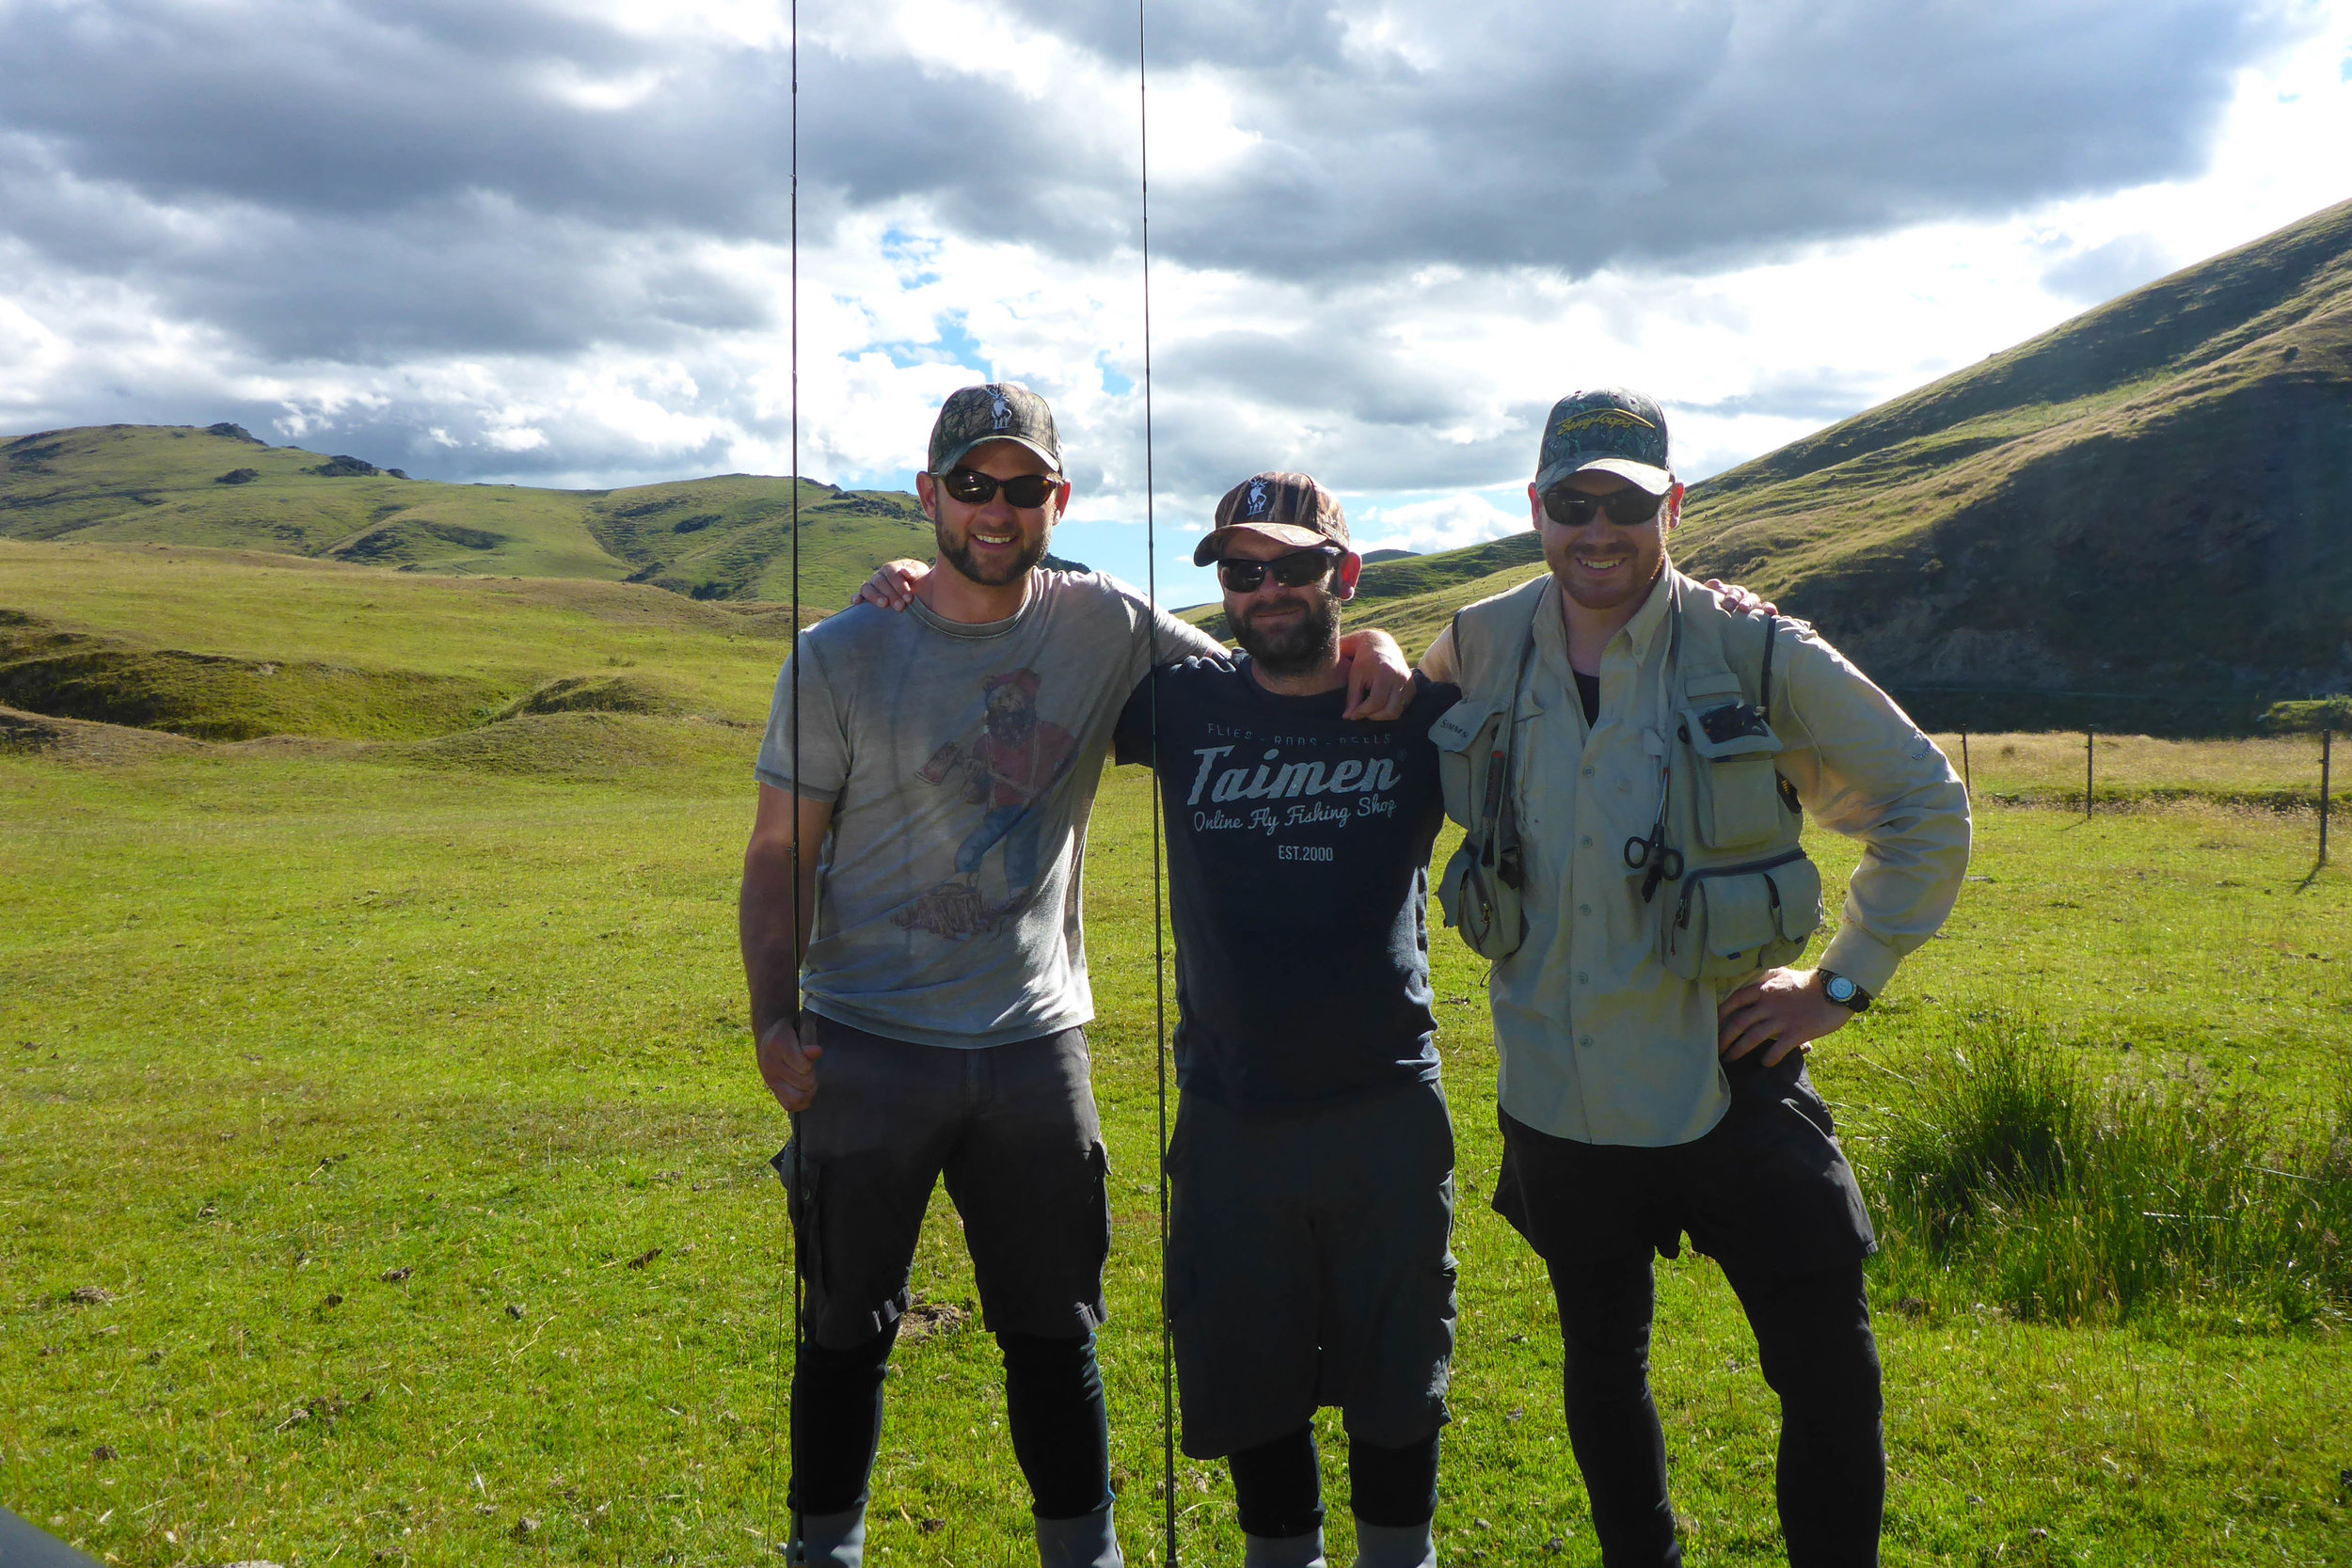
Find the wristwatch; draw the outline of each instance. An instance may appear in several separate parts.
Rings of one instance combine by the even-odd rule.
[[[1854,1014],[1860,1014],[1867,1009],[1872,1000],[1871,995],[1850,978],[1826,970],[1820,972],[1826,998]]]

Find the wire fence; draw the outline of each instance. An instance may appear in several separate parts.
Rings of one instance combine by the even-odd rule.
[[[2317,862],[2327,864],[2332,812],[2352,803],[2332,772],[2332,730],[2227,739],[2180,739],[2089,726],[2075,731],[1931,731],[1960,771],[1973,800],[2078,811],[2085,816],[2153,805],[2202,802],[2313,817]]]

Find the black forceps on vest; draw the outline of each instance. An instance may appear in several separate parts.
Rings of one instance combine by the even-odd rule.
[[[1665,822],[1672,769],[1670,761],[1661,765],[1661,780],[1658,813],[1648,837],[1629,836],[1624,844],[1623,858],[1629,870],[1645,870],[1641,895],[1645,903],[1652,900],[1661,880],[1680,880],[1684,870],[1684,855],[1665,843]]]

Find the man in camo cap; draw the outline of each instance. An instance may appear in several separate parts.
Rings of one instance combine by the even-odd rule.
[[[1093,1013],[1080,915],[1084,831],[1121,706],[1155,663],[1219,651],[1216,642],[1107,576],[1041,566],[1071,489],[1051,409],[1030,389],[1009,381],[959,389],[940,408],[916,489],[935,531],[936,558],[902,604],[859,603],[803,633],[780,679],[757,768],[760,805],[745,862],[740,925],[760,1072],[781,1105],[801,1115],[794,1145],[781,1157],[809,1300],[795,1369],[792,1500],[809,1561],[845,1567],[864,1561],[866,1506],[889,1354],[913,1297],[910,1268],[930,1196],[943,1176],[972,1257],[984,1323],[1006,1362],[1006,1427],[1032,1497],[1039,1558],[1047,1568],[1114,1568],[1118,1564],[1104,1390],[1095,1358],[1110,1221],[1086,1026]],[[1357,671],[1382,664],[1380,705],[1410,687],[1401,655],[1390,641]]]
[[[1805,1069],[1805,1050],[1863,1010],[1952,910],[1968,857],[1965,793],[1946,759],[1893,702],[1809,627],[1690,579],[1666,555],[1683,501],[1659,404],[1638,391],[1573,392],[1550,410],[1528,497],[1549,573],[1461,610],[1422,660],[1427,674],[1459,682],[1464,702],[1432,730],[1455,759],[1447,802],[1475,847],[1447,871],[1448,919],[1489,959],[1504,1154],[1492,1202],[1548,1264],[1563,1328],[1565,1417],[1606,1564],[1678,1564],[1661,1427],[1648,1386],[1653,1253],[1677,1256],[1683,1237],[1720,1263],[1758,1338],[1761,1370],[1783,1408],[1776,1496],[1791,1568],[1846,1568],[1876,1562],[1885,1478],[1880,1378],[1862,1266],[1876,1244],[1858,1187]],[[1801,843],[1805,816],[1864,844],[1837,930],[1810,969],[1793,967],[1821,919],[1821,879]]]

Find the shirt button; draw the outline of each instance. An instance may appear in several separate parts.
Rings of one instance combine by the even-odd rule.
[[[1581,1047],[1589,1048],[1593,1044],[1592,1037],[1588,1035],[1583,1035],[1579,1037],[1579,1043]]]
[[[1584,972],[1579,972],[1578,976],[1578,980],[1580,984],[1589,984],[1589,974]]]
[[[1581,836],[1580,843],[1582,847],[1591,848],[1593,842],[1592,837],[1589,834]]]
[[[1583,903],[1579,905],[1579,911],[1581,914],[1589,915],[1592,913],[1592,906],[1588,903]]]
[[[1590,778],[1594,776],[1596,769],[1590,765],[1586,765],[1581,769],[1581,775],[1586,778]]]

